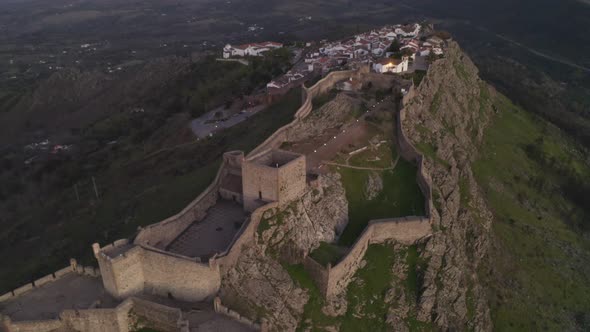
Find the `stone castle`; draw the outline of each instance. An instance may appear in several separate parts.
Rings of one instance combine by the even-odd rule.
[[[200,301],[214,297],[219,289],[222,271],[230,267],[239,254],[240,244],[253,235],[247,232],[253,217],[248,218],[246,213],[252,213],[270,204],[280,207],[300,196],[306,188],[306,177],[305,156],[282,150],[274,149],[253,158],[245,158],[241,151],[226,152],[216,181],[187,208],[178,215],[141,230],[134,240],[120,240],[104,247],[94,244],[93,249],[99,265],[104,287],[114,298],[123,299],[137,294],[148,293],[188,301]]]
[[[246,156],[240,150],[225,153],[217,175],[209,187],[179,213],[160,222],[143,228],[132,238],[119,240],[107,245],[93,244],[92,249],[100,268],[78,266],[73,259],[70,266],[6,294],[0,296],[0,309],[5,308],[0,327],[7,331],[115,331],[132,331],[132,315],[149,318],[158,329],[169,331],[189,331],[190,322],[179,309],[149,300],[155,297],[187,302],[213,302],[214,312],[228,317],[253,330],[266,330],[265,322],[253,322],[234,311],[223,306],[217,295],[224,275],[239,259],[243,247],[255,241],[258,227],[264,215],[281,209],[313,188],[314,178],[307,168],[305,155],[280,149],[281,144],[288,142],[294,125],[312,111],[312,99],[333,87],[337,82],[354,77],[358,80],[369,73],[365,67],[356,70],[333,72],[310,88],[303,87],[303,102],[293,121],[280,129]],[[414,216],[371,221],[345,257],[335,266],[323,266],[307,256],[302,258],[303,265],[325,297],[335,296],[345,289],[358,267],[369,244],[394,240],[409,244],[432,234],[429,218],[432,202],[429,177],[422,169],[422,157],[405,137],[402,128],[398,127],[398,143],[402,157],[419,163],[417,181],[426,199],[426,216]],[[106,298],[88,300],[82,305],[75,304],[76,309],[71,309],[72,305],[54,306],[47,315],[10,314],[17,305],[25,308],[27,303],[34,301],[35,292],[54,287],[60,292],[62,286],[70,288],[76,278],[92,278],[94,288],[106,292]]]

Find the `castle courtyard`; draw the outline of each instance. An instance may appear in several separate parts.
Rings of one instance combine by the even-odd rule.
[[[233,201],[220,199],[214,206],[207,210],[207,214],[203,220],[194,222],[183,232],[167,247],[167,251],[178,254],[190,257],[199,257],[204,261],[208,260],[213,254],[226,250],[246,218],[242,205]]]

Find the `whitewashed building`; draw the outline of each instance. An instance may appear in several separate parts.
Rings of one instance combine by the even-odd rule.
[[[237,57],[252,56],[261,56],[265,52],[274,49],[282,48],[284,44],[273,42],[266,41],[268,42],[246,44],[235,46],[228,44],[224,46],[223,53],[223,58]]]
[[[407,57],[404,57],[402,60],[389,58],[384,58],[373,64],[373,69],[378,73],[402,73],[407,71],[409,62]]]

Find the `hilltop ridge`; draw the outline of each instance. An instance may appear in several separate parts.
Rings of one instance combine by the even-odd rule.
[[[433,63],[423,81],[405,99],[401,126],[411,142],[424,156],[424,167],[432,176],[434,209],[432,209],[433,223],[439,229],[428,243],[426,251],[430,260],[424,278],[424,290],[421,300],[421,317],[435,317],[434,322],[440,327],[454,327],[469,326],[476,330],[490,330],[492,325],[484,289],[478,279],[476,271],[490,248],[492,214],[487,208],[476,184],[471,165],[478,153],[478,148],[494,109],[491,99],[495,91],[479,79],[477,68],[455,43],[450,43],[446,57]]]
[[[585,330],[589,327],[590,290],[587,286],[590,272],[582,262],[589,258],[587,227],[587,204],[583,203],[590,166],[585,149],[557,127],[517,106],[478,77],[478,70],[456,43],[450,43],[445,58],[433,63],[420,85],[406,99],[401,125],[410,141],[424,156],[424,167],[432,177],[434,209],[432,220],[435,231],[427,246],[428,267],[424,276],[424,286],[420,301],[420,317],[431,317],[438,327],[483,330]]]

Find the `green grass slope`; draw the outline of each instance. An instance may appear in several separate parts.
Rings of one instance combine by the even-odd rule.
[[[590,330],[590,324],[590,256],[589,217],[590,199],[590,171],[588,155],[554,127],[513,105],[509,100],[500,96],[495,102],[498,112],[486,132],[482,148],[473,169],[479,184],[483,190],[488,204],[494,214],[493,232],[497,241],[497,249],[492,253],[491,266],[493,273],[483,278],[489,281],[490,302],[495,331],[576,330]]]

